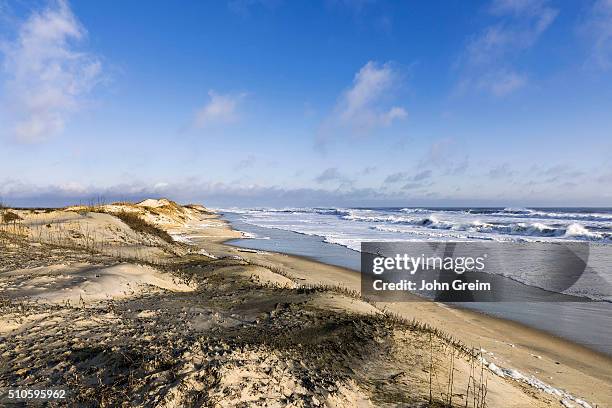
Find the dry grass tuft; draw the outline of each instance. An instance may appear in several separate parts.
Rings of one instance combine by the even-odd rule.
[[[172,237],[165,231],[147,222],[140,217],[136,214],[128,212],[122,211],[114,215],[130,227],[134,231],[148,234],[157,236],[167,242],[172,243],[173,241]]]
[[[22,219],[19,215],[13,212],[9,211],[4,211],[2,214],[2,222],[6,224],[10,223],[11,222],[15,222]]]

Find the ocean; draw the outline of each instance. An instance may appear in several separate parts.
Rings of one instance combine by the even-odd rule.
[[[461,306],[528,325],[568,339],[596,350],[612,355],[612,296],[610,292],[612,285],[612,208],[419,208],[254,208],[244,209],[232,208],[218,210],[237,229],[244,232],[247,239],[233,240],[232,244],[253,249],[268,250],[309,257],[322,262],[360,270],[360,247],[362,241],[485,241],[508,242],[546,242],[571,241],[588,242],[591,248],[590,261],[596,265],[596,279],[584,279],[578,287],[578,292],[569,294],[587,297],[595,302],[544,303],[540,302],[486,302],[462,303]],[[522,275],[506,276],[528,285],[538,286],[537,282],[522,281]]]
[[[541,241],[565,239],[586,241],[612,244],[612,208],[458,208],[291,208],[287,209],[231,209],[226,211],[242,214],[247,222],[264,227],[281,229],[323,237],[326,242],[342,245],[358,251],[360,243],[365,240],[386,241],[425,240],[484,240],[507,241]]]

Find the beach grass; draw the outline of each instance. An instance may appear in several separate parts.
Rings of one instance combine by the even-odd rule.
[[[173,241],[172,237],[165,231],[159,228],[154,225],[149,223],[143,219],[139,215],[129,212],[124,211],[114,214],[114,215],[130,227],[134,231],[148,234],[156,236],[162,239],[167,242],[172,243]]]

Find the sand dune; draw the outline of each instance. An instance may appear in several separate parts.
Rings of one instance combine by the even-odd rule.
[[[189,291],[194,289],[190,286],[180,282],[177,278],[169,274],[162,273],[148,266],[125,263],[107,267],[91,265],[53,265],[29,269],[22,269],[9,272],[3,274],[3,287],[8,299],[18,299],[30,298],[36,301],[51,303],[89,304],[101,300],[118,299],[139,294],[153,287],[173,291]]]
[[[21,220],[0,230],[0,328],[0,354],[5,364],[0,366],[0,387],[68,387],[74,405],[89,406],[129,404],[136,406],[324,406],[341,407],[366,406],[428,406],[430,399],[434,405],[510,407],[578,406],[580,401],[570,396],[552,394],[526,383],[497,375],[484,360],[485,352],[455,340],[466,333],[453,332],[454,339],[432,325],[440,324],[433,309],[408,320],[364,300],[350,287],[355,278],[347,271],[288,256],[257,251],[245,251],[222,244],[228,239],[242,236],[204,206],[182,206],[164,199],[89,207],[81,206],[55,210],[16,210]],[[605,390],[595,390],[591,397],[600,404],[606,403]],[[133,213],[139,218],[124,217],[123,213]]]

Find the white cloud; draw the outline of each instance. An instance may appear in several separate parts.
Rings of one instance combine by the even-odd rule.
[[[343,182],[348,181],[346,177],[336,168],[332,167],[333,168],[328,168],[324,170],[321,174],[316,177],[315,180],[318,183],[323,183],[333,181],[338,181]]]
[[[59,185],[58,188],[62,191],[68,194],[83,194],[87,193],[88,189],[84,186],[81,184],[77,182],[72,181],[70,182],[64,183]]]
[[[430,170],[424,170],[414,175],[413,178],[414,181],[421,181],[432,177],[432,171]]]
[[[170,184],[166,182],[161,181],[156,183],[153,186],[153,190],[162,190],[167,188],[171,185]]]
[[[389,184],[410,181],[407,185],[401,188],[405,189],[410,188],[414,188],[418,185],[421,186],[421,182],[432,177],[432,170],[423,170],[413,174],[406,172],[399,172],[393,173],[389,175],[384,179],[383,184]]]
[[[404,108],[400,107],[393,107],[387,112],[382,114],[380,120],[381,118],[381,123],[385,126],[391,125],[394,120],[398,119],[403,119],[407,117],[407,112]]]
[[[5,85],[8,102],[2,104],[11,108],[3,113],[9,120],[8,128],[0,129],[22,142],[30,143],[43,141],[51,136],[61,132],[71,114],[82,107],[84,97],[101,79],[101,62],[97,56],[76,49],[76,45],[86,37],[87,32],[75,17],[66,1],[59,0],[43,11],[35,12],[19,26],[15,41],[2,43],[1,50],[4,57],[3,66],[7,79]]]
[[[402,85],[402,75],[389,62],[382,64],[373,61],[369,61],[355,74],[352,85],[341,94],[333,110],[322,122],[317,132],[315,143],[315,149],[325,152],[328,143],[335,138],[347,136],[362,136],[367,135],[378,129],[388,127],[408,116],[407,111],[402,106],[392,106],[389,102],[397,91]]]
[[[211,100],[196,112],[195,121],[195,125],[198,127],[203,127],[214,124],[230,123],[236,121],[238,118],[237,108],[242,99],[247,95],[243,93],[238,95],[224,94],[219,94],[212,90],[208,91],[208,94]]]
[[[491,73],[487,76],[482,77],[478,84],[479,88],[487,90],[496,96],[503,96],[511,93],[523,87],[527,83],[527,79],[526,75],[511,71],[506,71],[503,70]]]
[[[594,2],[589,14],[589,17],[585,25],[587,33],[591,38],[593,42],[590,60],[601,69],[608,69],[612,68],[612,0],[599,0]]]
[[[418,168],[438,168],[442,170],[444,175],[458,175],[464,173],[469,166],[469,159],[464,146],[451,137],[447,137],[433,142],[426,153],[419,162]],[[431,172],[426,174],[431,177]]]
[[[369,60],[357,73],[354,78],[352,87],[347,90],[342,96],[336,107],[336,118],[339,123],[358,131],[367,131],[380,126],[390,126],[394,121],[406,118],[408,114],[404,108],[396,106],[385,108],[381,106],[385,96],[394,91],[400,84],[400,76],[392,67],[389,62],[381,65]]]
[[[542,34],[552,23],[558,14],[557,10],[548,6],[546,0],[494,0],[490,6],[487,12],[496,19],[495,23],[486,27],[481,33],[471,38],[460,61],[462,69],[462,78],[459,85],[459,90],[464,91],[471,88],[485,91],[498,96],[503,96],[511,93],[523,87],[527,82],[527,75],[516,70],[513,63],[521,53],[533,47]]]
[[[409,176],[407,172],[398,172],[390,174],[384,179],[384,183],[396,183],[404,180],[408,178],[408,176]]]
[[[234,167],[235,170],[242,170],[249,169],[253,167],[254,167],[257,162],[257,160],[256,156],[252,155],[249,155],[245,158],[239,161]]]

